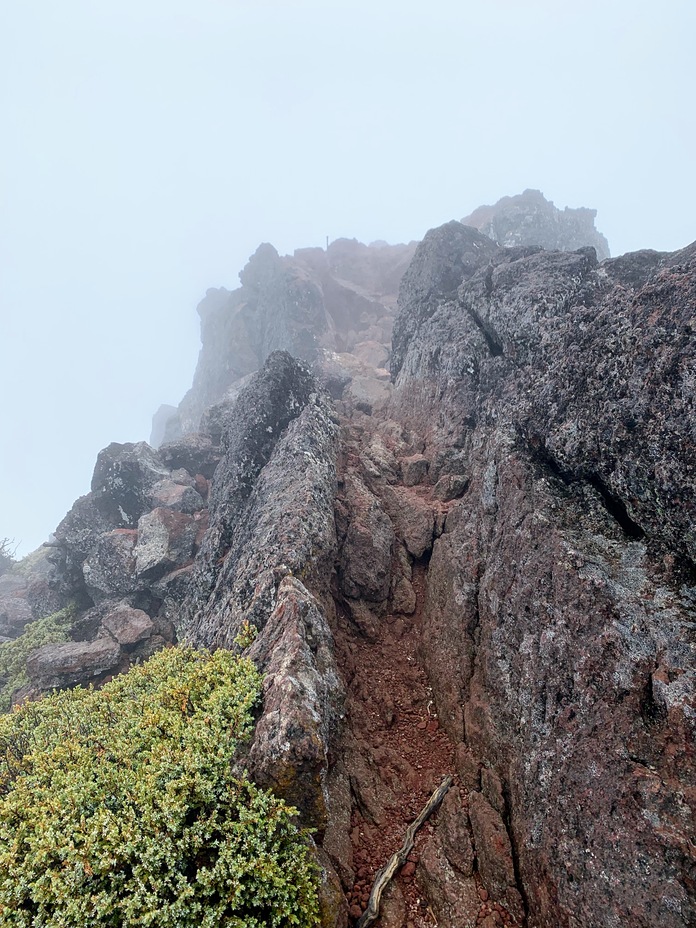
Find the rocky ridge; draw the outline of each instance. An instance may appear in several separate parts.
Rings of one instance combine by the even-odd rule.
[[[595,227],[596,210],[584,208],[566,208],[562,211],[556,208],[552,202],[547,200],[539,190],[527,189],[522,194],[502,198],[494,206],[482,206],[461,220],[463,224],[477,229],[500,246],[513,247],[523,245],[536,245],[548,250],[572,251],[585,246],[593,246],[600,261],[610,256],[607,239]]]
[[[242,274],[242,288],[210,308],[219,332],[245,331],[248,371],[222,338],[206,340],[194,390],[180,410],[180,422],[199,428],[159,447],[114,444],[100,454],[90,494],[78,501],[56,532],[53,579],[40,587],[52,607],[76,599],[81,608],[67,644],[47,646],[29,657],[30,693],[105,678],[175,639],[228,648],[249,622],[257,632],[250,652],[266,673],[264,703],[248,759],[254,777],[296,803],[315,835],[323,879],[323,925],[346,927],[363,910],[374,874],[396,848],[433,786],[448,772],[456,781],[385,897],[381,928],[448,926],[685,926],[694,921],[694,641],[694,326],[696,245],[670,256],[647,251],[599,263],[594,248],[546,252],[532,242],[501,249],[489,236],[455,221],[428,233],[405,271],[399,254],[347,243],[340,262],[318,250],[287,261],[263,246]],[[28,605],[31,582],[8,577],[1,592],[19,618],[5,624],[12,637],[45,607]],[[391,385],[380,356],[367,357],[368,328],[389,307]],[[335,276],[352,286],[327,310]],[[399,309],[386,295],[400,277]],[[272,347],[307,355],[311,367]],[[381,310],[361,302],[379,292]]]
[[[244,378],[259,370],[271,352],[284,349],[295,357],[313,364],[334,396],[354,380],[358,396],[365,392],[360,378],[373,379],[375,369],[384,369],[388,363],[393,319],[395,314],[399,281],[416,248],[416,243],[401,246],[377,243],[367,246],[354,240],[338,239],[326,248],[299,249],[291,256],[280,257],[272,244],[262,244],[239,275],[242,286],[238,290],[211,289],[199,306],[202,348],[191,390],[187,393],[175,414],[166,412],[172,407],[162,407],[153,426],[153,437],[167,440],[199,429],[205,409],[215,403],[233,398]]]

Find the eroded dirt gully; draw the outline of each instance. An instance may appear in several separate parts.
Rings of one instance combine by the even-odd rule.
[[[380,917],[375,924],[383,928],[466,928],[523,925],[521,912],[515,917],[481,882],[472,841],[468,794],[455,771],[455,746],[439,722],[432,688],[421,658],[429,555],[435,534],[442,531],[449,503],[434,498],[434,488],[418,477],[423,468],[418,456],[406,445],[396,424],[355,415],[344,419],[336,518],[340,552],[335,597],[337,606],[334,628],[336,657],[347,691],[345,731],[341,753],[351,797],[350,850],[354,880],[343,878],[352,926],[365,910],[376,874],[402,846],[406,830],[447,774],[455,778],[441,808],[422,827],[406,863],[383,896]]]

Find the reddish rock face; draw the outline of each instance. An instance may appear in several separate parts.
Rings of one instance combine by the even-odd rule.
[[[121,647],[130,647],[152,636],[155,629],[155,625],[148,615],[142,610],[132,608],[122,603],[112,611],[108,612],[101,621],[103,626]]]
[[[479,871],[488,891],[520,890],[531,923],[542,928],[581,925],[682,926],[694,921],[694,707],[692,617],[696,599],[694,445],[696,363],[693,308],[696,303],[696,246],[671,256],[640,253],[598,265],[588,250],[565,254],[515,250],[501,252],[419,316],[411,301],[419,285],[405,278],[404,320],[397,319],[400,364],[392,413],[426,439],[423,453],[435,463],[430,477],[465,470],[468,480],[459,499],[453,499],[429,563],[423,646],[441,723],[463,748],[457,750],[458,770],[471,789],[471,821]]]

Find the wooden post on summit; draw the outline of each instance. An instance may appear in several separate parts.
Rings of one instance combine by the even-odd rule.
[[[416,833],[433,812],[438,808],[453,782],[452,776],[447,776],[438,788],[432,795],[421,812],[407,830],[404,842],[400,850],[393,855],[387,864],[376,876],[366,910],[356,922],[356,928],[368,928],[378,917],[382,893],[395,874],[405,863],[407,858],[413,847]]]
[[[326,239],[326,249],[328,252],[329,242],[329,237],[327,234]]]

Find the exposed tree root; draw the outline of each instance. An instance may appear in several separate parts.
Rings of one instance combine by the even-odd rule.
[[[385,867],[378,872],[373,885],[366,910],[357,921],[356,928],[367,928],[378,918],[381,899],[383,892],[398,870],[405,864],[406,860],[414,845],[415,837],[418,830],[438,807],[451,786],[453,780],[452,776],[447,776],[442,783],[432,794],[423,809],[418,816],[407,829],[403,845],[390,859]]]

